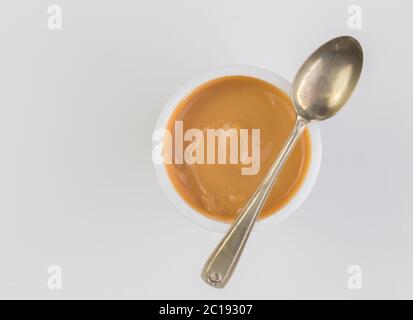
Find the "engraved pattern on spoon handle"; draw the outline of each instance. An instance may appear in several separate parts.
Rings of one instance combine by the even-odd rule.
[[[205,282],[214,287],[219,288],[223,288],[226,284],[231,276],[238,262],[246,243],[255,222],[274,184],[291,152],[296,144],[308,122],[297,115],[295,126],[278,156],[258,188],[245,207],[226,233],[224,237],[215,249],[208,259],[202,271],[201,276]]]

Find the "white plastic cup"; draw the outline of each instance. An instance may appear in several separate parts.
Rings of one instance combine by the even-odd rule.
[[[155,130],[165,128],[171,115],[182,99],[192,93],[194,89],[211,80],[226,76],[249,76],[263,80],[275,86],[280,89],[289,96],[291,86],[289,82],[276,74],[266,70],[250,66],[225,66],[205,73],[189,81],[174,94],[165,105],[158,119]],[[311,123],[308,127],[311,139],[311,157],[308,170],[303,182],[299,189],[290,201],[275,213],[261,220],[256,223],[253,230],[259,230],[265,227],[276,224],[284,220],[299,208],[309,194],[314,185],[318,175],[321,162],[321,139],[319,127],[317,123]],[[230,227],[228,223],[222,222],[209,218],[193,209],[178,193],[169,178],[164,164],[155,164],[155,170],[160,184],[168,199],[172,202],[179,212],[192,221],[201,226],[214,231],[220,232],[224,232]]]

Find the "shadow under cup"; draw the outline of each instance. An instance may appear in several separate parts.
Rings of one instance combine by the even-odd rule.
[[[182,214],[198,224],[215,231],[225,231],[256,189],[268,170],[285,141],[294,124],[295,113],[288,96],[290,85],[287,81],[268,71],[248,66],[234,66],[221,68],[202,75],[192,80],[183,87],[168,101],[159,118],[156,129],[168,129],[174,139],[180,128],[175,125],[181,120],[182,132],[196,127],[200,132],[205,145],[208,141],[209,131],[213,129],[236,129],[241,140],[241,127],[249,137],[248,155],[253,156],[254,148],[251,143],[253,128],[261,129],[259,145],[261,160],[258,173],[241,174],[240,170],[247,167],[239,164],[207,164],[207,153],[203,164],[186,164],[184,159],[178,160],[179,153],[172,152],[173,157],[167,157],[172,164],[159,163],[154,166],[162,188],[167,196]],[[262,219],[258,221],[254,230],[281,221],[297,209],[306,198],[315,182],[319,169],[321,157],[321,142],[318,124],[312,124],[301,139],[285,168],[274,188],[263,211]],[[171,139],[158,136],[153,142],[158,146]],[[230,106],[235,100],[237,109],[231,111]],[[190,142],[184,141],[184,151]],[[286,186],[285,193],[281,193],[283,185]],[[178,143],[173,142],[174,152]],[[260,107],[251,111],[256,104]]]

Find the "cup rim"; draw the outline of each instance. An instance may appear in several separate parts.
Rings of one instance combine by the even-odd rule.
[[[165,128],[170,116],[181,100],[190,94],[194,89],[207,82],[214,79],[227,76],[248,76],[257,78],[265,81],[275,86],[288,95],[290,94],[291,84],[286,80],[280,76],[270,71],[252,66],[246,65],[236,65],[232,66],[223,66],[204,73],[190,80],[174,93],[164,106],[156,123],[155,130]],[[309,167],[306,176],[299,189],[289,202],[276,212],[261,220],[256,222],[253,231],[257,231],[282,222],[298,209],[308,196],[315,184],[319,172],[321,161],[321,136],[319,126],[317,122],[311,122],[308,127],[311,144],[311,157]],[[190,206],[178,193],[169,178],[164,163],[158,164],[154,163],[157,179],[165,195],[180,213],[193,222],[207,229],[218,232],[225,232],[228,228],[230,224],[225,222],[214,220],[203,215]],[[153,141],[153,147],[160,142]]]

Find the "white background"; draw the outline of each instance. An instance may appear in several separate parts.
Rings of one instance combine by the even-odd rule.
[[[179,0],[175,1],[31,0],[1,0],[0,8],[0,298],[230,298],[352,298],[413,298],[412,134],[409,127],[413,115],[412,80],[412,4],[408,1],[266,1]],[[303,59],[322,43],[344,33],[359,38],[365,51],[365,65],[360,83],[350,102],[338,116],[322,124],[323,157],[320,175],[313,192],[296,214],[276,227],[253,234],[234,277],[224,290],[211,289],[200,280],[200,272],[204,262],[221,235],[201,228],[182,217],[165,198],[156,180],[151,159],[151,134],[164,103],[181,85],[196,75],[222,65],[247,64],[265,68],[291,80]],[[347,288],[347,267],[354,264],[362,265],[364,289],[353,291]],[[55,3],[63,8],[63,29],[51,31],[47,26],[47,7]],[[55,263],[63,268],[63,290],[49,290],[47,267]],[[353,4],[362,7],[363,30],[351,30],[347,27],[348,7]]]

